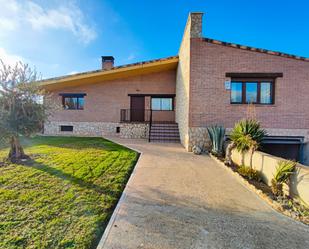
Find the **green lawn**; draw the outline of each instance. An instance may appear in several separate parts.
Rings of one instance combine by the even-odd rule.
[[[0,248],[10,249],[15,248],[95,248],[103,232],[138,158],[138,153],[101,138],[51,137],[36,137],[23,141],[25,152],[31,156],[31,160],[23,164],[0,165]],[[7,154],[8,149],[0,149],[0,163]]]

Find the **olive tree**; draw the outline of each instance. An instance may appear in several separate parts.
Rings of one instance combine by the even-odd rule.
[[[20,142],[20,136],[29,136],[38,132],[42,129],[43,123],[47,118],[50,109],[43,100],[43,96],[45,93],[41,90],[36,82],[38,79],[38,75],[35,69],[32,68],[27,64],[20,62],[17,63],[13,66],[7,65],[0,59],[0,134],[2,142],[10,143],[10,149],[8,159],[13,162],[29,158],[24,152],[23,148]]]

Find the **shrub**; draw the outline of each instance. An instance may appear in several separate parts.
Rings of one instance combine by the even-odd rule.
[[[237,170],[239,174],[243,176],[249,178],[247,179],[259,181],[261,180],[261,176],[260,172],[250,167],[249,167],[242,165],[240,166],[239,166]]]
[[[260,123],[257,121],[253,119],[244,119],[235,124],[235,126],[230,135],[231,140],[235,143],[236,147],[239,152],[244,152],[249,150],[253,146],[257,147],[258,148],[263,138],[267,134],[265,130],[260,127]]]
[[[271,182],[271,186],[273,194],[278,196],[282,196],[283,194],[282,187],[283,183],[287,183],[291,175],[294,173],[296,165],[296,162],[288,160],[284,160],[286,161],[282,161],[278,162],[278,165],[275,172],[274,177]]]
[[[231,148],[236,147],[236,148],[239,152],[243,153],[250,150],[251,151],[250,166],[252,169],[252,159],[254,151],[255,151],[259,148],[260,144],[262,141],[263,137],[267,135],[266,131],[260,127],[260,123],[257,121],[253,119],[244,119],[235,124],[235,126],[230,135],[231,141],[232,139],[232,144]]]
[[[211,152],[215,154],[220,156],[223,155],[223,147],[224,143],[225,129],[224,127],[215,125],[215,126],[206,127],[211,141],[212,147]]]

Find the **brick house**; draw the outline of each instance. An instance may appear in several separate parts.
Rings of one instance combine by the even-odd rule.
[[[67,134],[82,135],[117,135],[127,138],[150,138],[154,140],[180,141],[189,152],[193,145],[206,146],[208,142],[206,127],[215,124],[221,124],[230,130],[238,120],[247,116],[249,111],[259,120],[270,135],[265,141],[264,150],[271,150],[274,154],[283,155],[308,163],[309,159],[309,59],[288,54],[223,42],[202,37],[202,13],[191,13],[186,25],[178,56],[114,67],[114,58],[110,56],[102,56],[102,69],[73,75],[44,80],[40,84],[51,93],[52,101],[61,104],[62,108],[55,112],[45,125],[44,132],[51,135]]]

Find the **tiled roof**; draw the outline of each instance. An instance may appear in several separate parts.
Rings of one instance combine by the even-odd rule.
[[[299,56],[285,53],[258,48],[256,48],[248,46],[221,41],[208,38],[202,38],[204,41],[209,43],[231,47],[245,50],[263,53],[282,57],[295,59],[309,62],[309,58]]]
[[[127,68],[135,66],[147,65],[152,63],[163,62],[173,59],[177,59],[179,57],[177,56],[173,56],[169,57],[163,58],[153,60],[145,61],[134,63],[117,66],[114,67],[110,69],[103,69],[95,70],[69,75],[62,76],[45,79],[40,81],[40,83],[43,83],[47,81],[55,81],[63,79],[72,77],[73,76],[81,76],[95,73],[111,71],[123,68]]]

